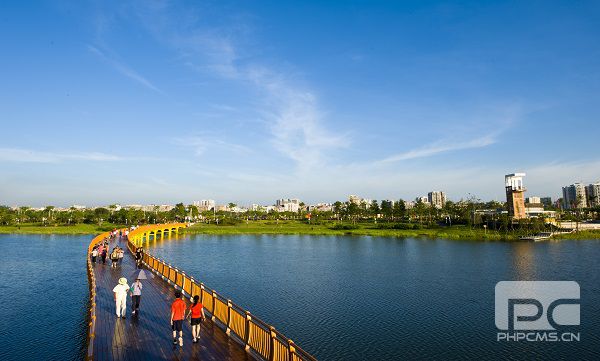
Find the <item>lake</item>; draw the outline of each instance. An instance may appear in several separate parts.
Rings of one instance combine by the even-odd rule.
[[[44,235],[12,235],[0,234],[0,254],[2,258],[0,265],[0,360],[83,360],[86,345],[87,327],[87,319],[89,295],[86,270],[86,250],[92,236]]]
[[[321,360],[462,359],[532,359],[537,358],[600,359],[600,241],[572,241],[529,243],[484,242],[344,236],[256,236],[252,235],[220,236],[194,235],[175,240],[157,241],[150,251],[175,265],[275,327]],[[576,280],[581,288],[581,342],[497,342],[494,318],[494,293],[496,283],[505,280]]]
[[[527,243],[482,242],[343,236],[257,236],[251,235],[217,236],[196,235],[154,242],[150,252],[164,258],[275,327],[321,360],[464,359],[600,359],[600,241],[574,241]],[[85,345],[88,295],[85,253],[92,236],[0,235],[0,252],[4,256],[0,266],[0,360],[82,360]],[[581,342],[497,342],[494,320],[494,291],[496,283],[505,280],[576,280],[581,288]]]

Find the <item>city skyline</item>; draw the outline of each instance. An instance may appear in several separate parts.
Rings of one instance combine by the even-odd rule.
[[[281,3],[224,2],[212,3],[123,2],[58,4],[43,1],[35,3],[3,3],[0,37],[5,45],[0,64],[0,120],[6,136],[0,148],[0,203],[38,206],[49,205],[132,203],[161,204],[210,198],[245,204],[270,202],[281,197],[298,197],[308,203],[345,199],[351,193],[374,199],[413,199],[432,190],[443,190],[452,201],[473,195],[484,200],[504,200],[503,175],[518,171],[527,172],[527,195],[560,198],[562,187],[576,182],[589,183],[600,181],[600,160],[597,138],[600,128],[597,100],[599,95],[598,30],[594,16],[600,5],[593,2],[543,4],[502,2],[450,4],[368,2],[363,4]]]

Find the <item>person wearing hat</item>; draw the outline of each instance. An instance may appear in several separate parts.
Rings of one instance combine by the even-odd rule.
[[[116,303],[116,313],[117,317],[126,318],[126,303],[128,292],[130,288],[127,282],[127,278],[121,277],[118,284],[113,289],[114,299]]]

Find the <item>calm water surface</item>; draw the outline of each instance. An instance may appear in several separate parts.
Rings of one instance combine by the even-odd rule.
[[[262,236],[198,236],[186,236],[178,240],[158,241],[152,247],[152,252],[179,267],[272,325],[321,360],[466,359],[600,359],[600,241],[572,241],[533,243],[496,243],[366,237]],[[494,287],[501,280],[575,280],[581,285],[581,341],[569,343],[503,343],[495,341],[497,330],[494,323]]]
[[[87,329],[86,319],[88,307],[88,290],[86,270],[86,250],[92,236],[44,235],[8,235],[0,234],[0,254],[2,258],[0,265],[0,360],[83,360]]]

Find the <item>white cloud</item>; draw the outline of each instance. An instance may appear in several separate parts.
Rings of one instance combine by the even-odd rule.
[[[121,161],[126,159],[124,158],[113,155],[98,152],[84,153],[63,153],[43,152],[26,149],[12,148],[0,148],[0,162],[20,162],[43,163],[56,163],[69,160],[96,161],[106,162],[107,161]]]
[[[128,66],[118,61],[113,58],[109,57],[103,52],[97,48],[91,45],[87,45],[87,47],[90,51],[98,56],[103,60],[115,68],[118,72],[150,89],[159,93],[163,94],[165,93],[158,88],[147,79],[134,70]]]
[[[461,142],[437,142],[426,145],[422,147],[405,152],[393,155],[379,161],[378,163],[384,164],[419,158],[429,157],[443,153],[460,150],[485,147],[496,143],[495,137],[489,135],[478,138]]]

